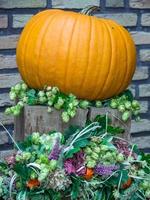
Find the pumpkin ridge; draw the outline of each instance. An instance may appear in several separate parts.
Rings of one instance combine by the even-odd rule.
[[[47,23],[47,26],[46,24],[44,28],[43,29],[43,31],[42,29],[40,33],[44,32],[43,33],[42,38],[41,38],[39,50],[37,62],[37,78],[40,84],[40,87],[43,85],[40,79],[40,75],[39,70],[40,72],[39,68],[40,70],[40,63],[41,65],[40,61],[41,55],[40,57],[42,49],[42,44],[45,36],[47,32],[47,28],[48,28],[50,24],[56,16],[56,13],[54,13],[50,18]],[[58,13],[57,14],[58,16]]]
[[[30,76],[32,76],[32,80],[34,86],[35,84],[37,88],[40,88],[40,83],[38,79],[38,70],[36,74],[34,74],[35,67],[36,69],[37,67],[38,66],[33,63],[35,62],[34,59],[36,58],[32,59],[29,63],[27,62],[26,61],[26,66],[29,66],[29,69],[31,70],[27,71],[27,75]],[[28,43],[27,47],[26,52],[29,52],[28,55],[31,51],[32,48],[33,52],[36,50],[38,49],[35,46],[36,43],[34,43],[34,39],[33,41],[34,37],[33,39],[29,40],[28,39]],[[50,14],[48,12],[44,13],[44,15],[41,16],[40,24],[39,21],[35,24],[34,28],[31,30],[30,34],[33,35],[33,33],[38,29],[36,28],[40,27],[40,25],[41,21],[45,21],[45,16],[46,14],[46,16]],[[32,84],[31,87],[33,87]]]
[[[108,27],[106,22],[105,21],[105,20],[102,21],[104,22],[109,38],[110,36],[110,48],[111,52],[109,58],[109,64],[107,72],[107,76],[106,74],[103,82],[103,83],[101,87],[101,90],[99,91],[97,96],[96,97],[97,100],[99,96],[103,96],[103,93],[105,86],[107,83],[109,79],[108,78],[110,73],[112,61],[112,39],[109,28]],[[102,98],[105,98],[105,94],[104,97]]]
[[[21,66],[21,70],[20,67],[18,68],[20,73],[23,80],[25,80],[24,75],[25,74],[27,74],[27,68],[25,66],[25,54],[27,53],[24,53],[28,51],[26,51],[27,47],[28,42],[27,44],[27,42],[32,30],[33,30],[33,29],[38,21],[39,20],[37,16],[37,19],[33,22],[32,23],[34,23],[30,25],[32,25],[29,32],[26,34],[24,40],[23,39],[24,44],[23,53],[21,53],[21,57],[23,58],[20,58],[20,61],[17,59],[18,62],[17,63],[18,66]],[[18,57],[19,48],[20,42],[22,39],[23,35],[21,35],[20,38],[17,49],[17,57]],[[26,81],[29,86],[30,84],[29,85],[30,81],[28,81],[28,76],[25,76],[27,80],[26,79],[25,83]],[[25,28],[29,25],[27,24]],[[20,62],[22,63],[19,64],[19,62]],[[31,22],[31,21],[29,22],[30,24]],[[20,52],[19,55],[20,57]],[[32,18],[31,20],[33,20]]]
[[[32,33],[39,22],[38,19],[34,24],[33,28],[32,26],[31,29],[29,32],[29,36],[28,34],[27,41],[29,42],[26,42],[25,50],[24,53],[25,51],[24,56],[24,65],[26,70],[27,78],[29,80],[30,80],[30,78],[29,73],[30,73],[27,69],[28,65],[26,61],[25,63],[25,59],[27,62],[26,56],[27,58],[28,49],[30,44],[29,39],[31,33],[32,35]],[[32,86],[30,83],[31,81],[27,81],[29,82],[27,83]],[[43,16],[42,16],[43,18],[45,17]],[[34,71],[31,69],[30,69],[30,70]]]
[[[114,71],[115,70],[116,70],[115,73],[114,79],[112,84],[111,84],[109,88],[110,92],[110,96],[114,95],[113,94],[113,92],[116,96],[118,93],[118,89],[121,88],[124,80],[124,74],[125,74],[127,69],[125,68],[127,68],[126,63],[124,68],[124,65],[122,66],[123,62],[122,64],[122,60],[120,59],[123,54],[124,56],[125,54],[125,58],[126,57],[126,53],[123,52],[122,54],[121,53],[119,57],[119,55],[115,58],[116,60],[116,66],[119,66],[119,65],[123,67],[122,68],[122,70],[118,69],[120,68],[115,67]],[[124,47],[123,49],[118,49],[118,41],[121,42],[121,40],[123,45],[126,49],[122,34],[120,32],[118,28],[118,25],[116,23],[112,22],[112,21],[108,21],[108,22],[110,25],[111,27],[112,25],[112,23],[113,23],[113,27],[114,26],[117,33],[118,34],[117,47],[116,51],[118,51],[118,50],[122,52],[123,51],[124,51]],[[120,80],[116,86],[115,82],[116,84],[116,79],[119,78],[119,79]]]
[[[133,76],[133,73],[135,70],[132,64],[132,68],[131,69],[131,61],[130,54],[133,52],[130,52],[130,48],[127,47],[127,42],[128,42],[126,38],[126,35],[125,30],[121,29],[121,27],[119,27],[120,31],[121,31],[123,36],[126,49],[127,60],[126,58],[127,62],[126,60],[127,63],[127,67],[125,75],[125,78],[123,83],[124,87],[121,88],[119,92],[119,94],[122,90],[123,88],[123,90],[126,89],[129,83],[130,78],[128,78]],[[131,71],[133,67],[133,70],[131,74]],[[129,60],[130,62],[128,62]]]
[[[97,94],[96,95],[97,91],[96,88],[98,88],[100,84],[98,83],[102,80],[100,79],[99,78],[99,73],[102,77],[102,69],[103,71],[102,66],[104,55],[102,51],[101,56],[101,58],[100,56],[97,62],[98,67],[99,65],[97,72],[98,72],[96,78],[97,82],[96,80],[95,91],[92,92],[94,93],[92,93],[94,97],[95,98]],[[102,33],[97,35],[99,35],[98,39],[101,44],[102,41],[102,46],[101,50],[99,50],[99,54],[102,50],[103,48],[104,50],[106,46],[105,45],[104,39],[105,37],[105,33],[103,32],[105,32],[102,28],[101,32]],[[105,31],[106,29],[105,24],[104,24],[102,19],[98,19],[101,21],[98,21],[102,24],[100,25],[104,27],[103,28],[105,27]],[[101,90],[101,89],[100,87],[98,90],[98,94]],[[103,38],[102,36],[103,39],[101,39],[101,34],[103,34]],[[99,25],[100,24],[97,24],[97,28]]]
[[[52,58],[55,60],[54,65],[53,65],[55,69],[53,73],[53,78],[54,76],[53,81],[53,86],[58,86],[58,87],[60,86],[56,84],[57,74],[57,70],[60,70],[59,68],[61,67],[59,66],[58,66],[57,62],[58,58],[57,60],[59,52],[59,51],[58,47],[55,55],[55,58]],[[62,34],[64,29],[62,28],[61,29],[59,34],[58,43],[59,45],[60,43]],[[67,16],[67,14],[63,20],[65,20],[63,22],[63,26],[61,27],[65,27],[64,26],[66,22]]]
[[[68,67],[68,65],[70,53],[71,48],[67,48],[69,49],[68,50],[66,62],[65,72],[65,76],[64,79],[65,77],[64,86],[65,93],[66,91],[68,86],[66,85],[68,85],[67,82],[67,74],[69,65]],[[75,30],[77,22],[79,15],[76,15],[76,16],[72,30],[70,37],[70,40],[68,46],[70,47],[73,39],[74,30]]]
[[[95,66],[94,72],[95,70],[95,74],[93,75],[94,87],[95,87],[93,91],[92,92],[91,94],[90,92],[90,96],[92,100],[94,98],[94,94],[96,87],[97,78],[99,75],[98,71],[99,73],[99,67],[100,69],[98,62],[99,64],[100,58],[99,54],[100,56],[100,48],[98,48],[99,44],[98,46],[98,41],[95,46],[95,51],[96,57],[95,55],[96,59]],[[98,34],[97,27],[98,26],[96,18],[94,18],[94,23],[95,35],[95,39],[97,42],[99,38]]]
[[[87,58],[87,62],[84,72],[84,76],[82,78],[81,84],[82,83],[80,86],[81,92],[83,90],[84,92],[84,87],[85,81],[87,77],[88,67],[89,67],[90,55],[91,47],[90,49],[91,45],[91,41],[92,29],[92,19],[93,18],[89,17],[89,24],[90,28],[88,29],[90,29],[89,34],[89,39],[87,51],[88,53]]]

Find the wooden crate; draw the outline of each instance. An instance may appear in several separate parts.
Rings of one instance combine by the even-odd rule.
[[[23,110],[20,116],[19,116],[15,118],[15,132],[14,130],[15,140],[18,141],[23,140],[25,136],[32,133],[33,132],[38,132],[43,133],[47,132],[51,130],[56,130],[62,132],[71,125],[75,125],[84,126],[85,123],[87,119],[94,119],[95,116],[99,114],[104,114],[108,113],[108,115],[112,120],[112,124],[116,126],[120,126],[124,128],[125,132],[122,137],[123,137],[128,140],[130,139],[130,134],[131,120],[129,120],[125,123],[124,123],[120,120],[121,116],[119,112],[117,110],[108,108],[91,108],[83,110],[84,109],[78,109],[76,116],[69,121],[68,123],[64,123],[61,118],[61,112],[63,111],[58,111],[54,109],[53,109],[51,113],[47,113],[47,106],[39,106],[41,105],[36,106],[32,106],[26,105]]]

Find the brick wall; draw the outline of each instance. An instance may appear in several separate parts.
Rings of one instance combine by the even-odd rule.
[[[136,99],[140,100],[142,107],[141,113],[142,121],[138,124],[134,122],[132,124],[132,133],[134,137],[133,141],[139,144],[140,147],[146,151],[150,151],[150,81],[150,9],[150,0],[81,0],[0,0],[0,122],[1,120],[12,133],[13,127],[13,117],[4,116],[3,112],[6,106],[11,105],[11,101],[9,100],[8,95],[9,88],[20,80],[15,60],[15,50],[17,41],[20,33],[23,27],[29,18],[34,14],[44,9],[49,8],[63,8],[63,9],[80,11],[84,7],[88,5],[94,5],[101,6],[101,11],[95,14],[98,17],[102,17],[111,18],[117,21],[127,28],[131,33],[137,46],[137,69],[133,79],[132,85],[130,87],[135,95]],[[0,149],[6,149],[11,148],[11,142],[6,135],[1,126],[0,129]]]

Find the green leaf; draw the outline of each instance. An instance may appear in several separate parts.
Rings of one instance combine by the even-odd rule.
[[[115,173],[117,174],[114,175],[107,181],[108,185],[113,186],[117,185],[115,186],[117,186],[120,180],[121,173],[122,175],[121,184],[122,184],[126,183],[129,178],[128,173],[128,171],[126,170],[122,170]]]
[[[29,105],[33,105],[37,104],[38,100],[38,99],[36,95],[36,91],[33,89],[32,89],[27,92],[28,102]]]
[[[74,157],[73,156],[74,154],[80,151],[80,147],[75,147],[77,148],[74,148],[68,151],[67,152],[65,155],[66,160],[68,158]]]
[[[103,192],[100,190],[99,190],[95,192],[95,195],[94,200],[102,200]]]
[[[150,166],[150,154],[146,154],[143,152],[141,152],[142,158],[142,160],[145,160]]]
[[[75,126],[72,125],[64,131],[64,136],[65,140],[68,140],[70,136],[74,134],[76,131],[81,129],[81,127],[77,126],[73,125]]]
[[[129,101],[133,101],[134,98],[132,92],[129,90],[127,90],[125,91],[118,96],[126,95]]]
[[[32,170],[29,168],[23,163],[16,163],[14,167],[13,168],[16,173],[20,176],[22,180],[27,181],[30,176],[30,174]]]
[[[111,133],[113,135],[124,133],[125,130],[123,128],[111,126],[108,126],[108,130],[107,128],[108,133]]]
[[[80,189],[80,185],[81,183],[79,178],[75,177],[74,178],[74,179],[72,183],[71,197],[71,200],[77,200],[79,193]]]

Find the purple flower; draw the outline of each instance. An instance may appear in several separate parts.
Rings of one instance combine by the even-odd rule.
[[[61,149],[60,144],[59,137],[57,140],[56,138],[56,142],[48,158],[50,159],[48,160],[58,160],[59,158],[59,156],[61,152],[62,148]]]
[[[73,164],[72,159],[67,159],[64,164],[65,171],[70,175],[71,174],[75,174],[76,170],[74,165]]]
[[[77,153],[73,156],[73,158],[66,159],[64,163],[64,167],[66,172],[68,173],[66,174],[75,174],[79,176],[83,176],[85,174],[86,170],[86,169],[84,165],[84,155],[83,151],[81,151]]]
[[[118,168],[118,166],[114,165],[108,165],[110,166],[99,164],[95,167],[95,170],[94,170],[96,174],[104,176],[108,176],[112,174],[114,170],[117,170]]]

